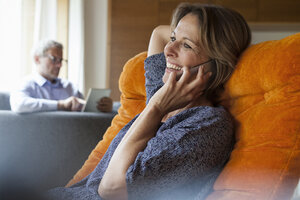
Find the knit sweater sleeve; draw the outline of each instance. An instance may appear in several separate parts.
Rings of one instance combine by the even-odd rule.
[[[145,76],[146,80],[145,84],[146,88],[147,99],[146,103],[148,103],[150,99],[161,86],[162,88],[163,83],[162,78],[164,74],[166,66],[166,62],[165,57],[163,53],[159,53],[161,54],[155,54],[148,57],[146,59],[144,62],[145,70]]]

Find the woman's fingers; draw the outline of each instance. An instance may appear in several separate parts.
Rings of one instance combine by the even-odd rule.
[[[180,78],[176,82],[176,75],[178,75],[174,72],[171,72],[169,77],[166,83],[178,93],[188,93],[196,89],[200,90],[204,90],[206,85],[206,83],[209,77],[209,74],[204,74],[204,67],[202,66],[200,66],[198,70],[195,72],[197,73],[196,76],[193,76],[191,69],[187,68],[189,67],[184,66],[182,69],[182,74]]]
[[[209,78],[212,74],[212,72],[206,72],[205,74],[205,68],[202,64],[202,66],[200,66],[197,74],[197,78],[201,78],[200,79],[202,78],[204,81],[208,81]]]
[[[199,98],[203,93],[207,86],[208,81],[212,73],[211,72],[205,73],[204,72],[204,66],[200,66],[197,72],[197,75],[189,82],[187,82],[185,88],[186,92],[193,96],[195,98]],[[189,77],[188,76],[184,77],[187,78],[184,80],[188,80]],[[187,71],[186,73],[185,71],[185,75],[188,75]],[[187,70],[189,70],[188,68]]]
[[[194,87],[198,86],[199,87],[203,90],[205,89],[209,79],[212,73],[211,72],[205,73],[204,72],[204,66],[200,66],[196,77],[191,83],[192,88],[194,85]]]
[[[178,81],[178,82],[182,82],[183,83],[188,82],[188,80],[189,80],[191,75],[190,72],[189,68],[185,66],[182,68],[182,74],[179,80]]]
[[[204,74],[204,69],[201,65],[197,71],[196,70],[197,74],[195,74],[187,67],[182,67],[182,75],[178,81],[176,79],[176,72],[171,72],[165,85],[151,98],[151,102],[159,107],[163,111],[169,112],[176,109],[181,108],[185,106],[194,99],[198,99],[203,93],[205,89],[210,76],[209,73]]]
[[[176,73],[175,72],[171,72],[166,82],[166,86],[167,84],[168,86],[173,87],[176,83]]]
[[[201,65],[198,70],[197,77],[197,78],[201,78],[204,74],[204,67],[205,66]]]

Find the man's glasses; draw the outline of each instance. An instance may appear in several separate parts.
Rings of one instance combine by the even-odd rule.
[[[49,54],[48,54],[44,57],[48,57],[51,61],[53,64],[61,64],[63,60],[64,61],[67,63],[68,61],[67,60],[62,58],[58,58]]]

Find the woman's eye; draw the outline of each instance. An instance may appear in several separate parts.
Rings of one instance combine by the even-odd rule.
[[[191,49],[191,46],[186,43],[184,43],[184,47],[190,49]]]
[[[176,39],[176,38],[172,36],[171,38],[170,36],[170,41],[174,42]]]

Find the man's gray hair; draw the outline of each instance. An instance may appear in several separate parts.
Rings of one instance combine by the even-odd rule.
[[[56,41],[47,39],[48,40],[43,40],[39,42],[35,48],[34,53],[33,51],[33,56],[45,56],[46,52],[50,49],[56,47],[54,48],[63,49],[63,45],[60,43]]]

